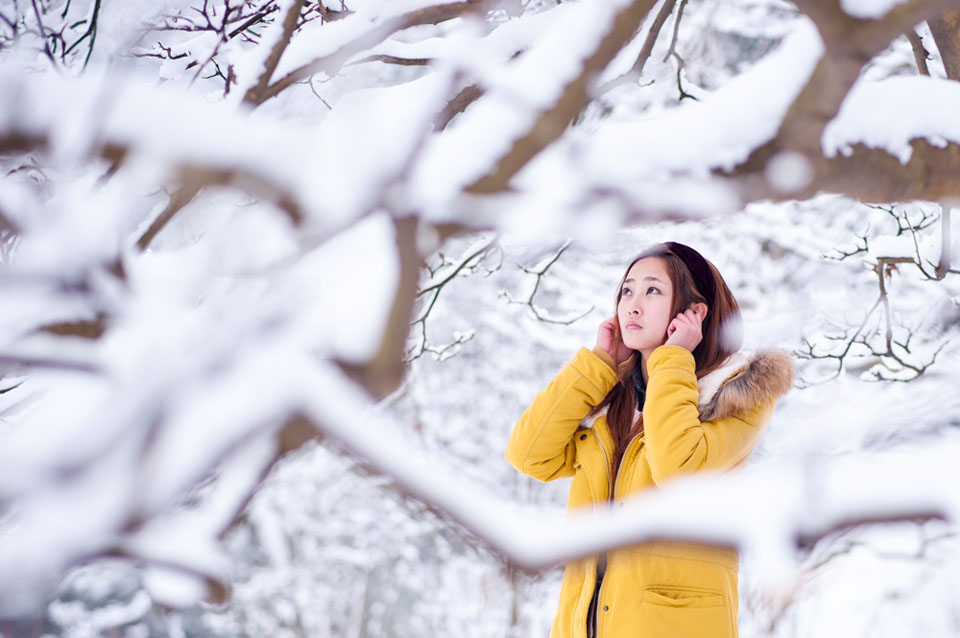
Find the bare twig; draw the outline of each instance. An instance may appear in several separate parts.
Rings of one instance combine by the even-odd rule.
[[[451,120],[457,115],[465,111],[467,107],[481,97],[484,93],[483,89],[477,84],[472,84],[459,91],[441,111],[436,117],[434,121],[434,130],[437,132],[444,130]]]
[[[95,374],[99,374],[102,372],[99,367],[89,362],[85,361],[52,358],[0,353],[0,365],[11,366],[17,366],[31,368],[41,368],[74,371]],[[12,389],[8,388],[5,391]]]
[[[910,219],[907,212],[898,213],[893,205],[877,205],[867,203],[867,207],[887,213],[897,224],[897,231],[896,235],[900,236],[908,232],[914,232],[923,230],[933,225],[939,218],[937,215],[929,214],[926,208],[921,208],[921,218],[916,221]]]
[[[817,353],[815,347],[807,338],[802,339],[803,349],[794,352],[798,357],[804,359],[832,359],[837,361],[837,368],[832,376],[814,383],[804,381],[809,385],[817,385],[836,378],[842,370],[855,345],[863,348],[866,356],[877,357],[883,368],[898,375],[908,369],[912,375],[908,378],[885,375],[879,370],[873,370],[874,380],[905,382],[917,379],[933,364],[947,342],[943,341],[927,362],[920,364],[912,362],[910,344],[913,334],[908,328],[906,339],[899,341],[894,338],[894,324],[892,319],[890,302],[886,282],[897,269],[898,265],[908,263],[917,265],[913,258],[905,257],[880,257],[874,269],[878,277],[879,294],[873,305],[867,312],[859,326],[850,335],[847,330],[835,336],[825,335],[827,340],[844,342],[844,347],[838,352]],[[873,331],[865,331],[866,326],[878,307],[882,307],[883,347],[879,349],[873,345],[872,338],[877,334]]]
[[[677,47],[679,28],[680,23],[684,9],[688,0],[681,0],[677,13],[670,45],[668,51],[663,60],[665,62],[672,56],[677,62],[677,83],[679,94],[679,100],[681,101],[685,98],[697,99],[696,97],[688,93],[683,89],[682,82],[682,72],[685,65],[685,60],[677,51]]]
[[[836,255],[822,255],[822,257],[832,260],[841,261],[853,256],[870,252],[869,251],[869,242],[868,237],[869,227],[862,234],[856,235],[856,237],[862,245],[856,246],[851,250],[843,250],[835,247],[833,250]]]
[[[279,10],[279,7],[275,4],[270,4],[259,12],[250,17],[243,24],[236,28],[228,34],[228,38],[231,39],[255,25],[263,21],[269,15]]]
[[[332,110],[333,107],[323,98],[317,90],[313,83],[313,76],[306,81],[306,82],[314,95],[326,106],[328,110]]]
[[[679,29],[683,11],[687,3],[687,0],[682,0],[678,10],[678,13],[673,26],[673,31],[669,48],[662,61],[666,63],[671,56],[676,54],[676,46],[678,41]]]
[[[434,61],[429,58],[403,58],[390,55],[379,54],[369,56],[348,63],[344,66],[349,66],[372,62],[381,62],[390,64],[394,64],[402,66],[427,66]]]
[[[666,0],[660,10],[653,23],[638,57],[632,66],[632,70],[638,74],[642,73],[644,67],[651,54],[660,32],[667,19],[671,14],[676,3],[676,0]],[[681,0],[681,4],[675,21],[674,28],[673,38],[671,42],[670,49],[675,51],[676,40],[683,9],[687,0]]]
[[[36,0],[31,0],[35,16],[40,37],[43,43],[43,49],[45,54],[48,58],[55,69],[57,68],[57,64],[48,42],[47,39],[46,29],[42,20]]]
[[[277,93],[268,90],[270,80],[278,64],[283,53],[290,41],[296,28],[304,0],[293,0],[284,19],[282,36],[274,43],[273,48],[264,63],[264,70],[256,84],[248,90],[243,99],[246,104],[259,105]]]
[[[331,74],[353,56],[381,42],[394,33],[415,26],[427,24],[435,24],[458,17],[467,13],[485,10],[488,0],[461,0],[461,1],[415,10],[384,22],[331,54],[321,57],[294,70],[273,84],[263,88],[259,95],[258,104],[280,93],[289,86],[323,70]]]
[[[84,40],[89,37],[90,41],[88,51],[84,61],[84,68],[88,65],[95,43],[99,16],[101,5],[101,0],[95,0],[95,2],[88,26],[87,31],[64,52],[64,57],[68,54]]]
[[[665,0],[652,25],[637,58],[629,71],[604,84],[596,91],[596,95],[600,96],[621,85],[641,76],[644,66],[651,55],[656,41],[663,26],[673,10],[677,0]],[[679,25],[679,15],[677,21]]]
[[[140,250],[145,250],[160,231],[166,226],[176,213],[186,206],[199,192],[202,186],[198,183],[185,183],[180,186],[170,197],[169,201],[166,207],[151,224],[147,231],[137,240],[137,245]]]
[[[551,267],[558,261],[560,257],[567,249],[571,242],[567,241],[558,251],[541,269],[536,271],[524,267],[520,267],[525,273],[535,275],[536,279],[532,290],[529,296],[526,300],[520,301],[512,299],[508,293],[504,292],[500,294],[508,299],[508,303],[527,305],[538,320],[548,323],[564,325],[569,325],[589,315],[596,307],[592,305],[588,310],[569,320],[560,320],[552,319],[544,315],[537,307],[534,302],[534,298],[538,291],[541,282],[544,276]]]
[[[496,245],[496,239],[491,239],[461,259],[459,263],[441,280],[422,289],[417,292],[417,298],[430,294],[431,298],[416,320],[410,323],[411,328],[419,326],[420,334],[419,344],[406,351],[405,360],[409,362],[421,357],[424,353],[431,353],[441,360],[444,354],[472,339],[474,335],[472,331],[462,334],[455,335],[454,341],[439,349],[429,347],[426,326],[426,321],[434,307],[443,289],[465,270],[474,270]],[[441,263],[448,263],[445,257],[441,254]],[[433,277],[434,270],[428,269]]]
[[[923,45],[921,37],[912,28],[906,31],[906,35],[911,45],[914,55],[918,70],[920,74],[930,76],[930,73],[926,61],[932,57]]]
[[[850,337],[844,334],[841,338],[845,343],[844,348],[838,353],[816,353],[814,345],[804,337],[802,341],[805,349],[795,351],[796,356],[802,359],[833,359],[837,361],[837,368],[833,375],[814,384],[818,385],[837,378],[843,370],[843,365],[853,346],[858,343],[864,343],[861,334],[875,311],[881,302],[879,297],[865,315],[863,320]]]

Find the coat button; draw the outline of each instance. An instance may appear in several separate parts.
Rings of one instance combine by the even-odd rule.
[[[609,606],[605,605],[604,605],[603,609],[604,611],[608,611],[609,610]]]
[[[585,440],[587,437],[587,435],[585,434],[581,434],[580,436],[580,440]]]

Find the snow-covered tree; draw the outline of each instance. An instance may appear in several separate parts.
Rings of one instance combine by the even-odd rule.
[[[221,632],[387,635],[390,625],[406,633],[524,631],[550,615],[549,582],[525,575],[563,560],[664,534],[739,546],[756,561],[757,581],[785,601],[797,551],[817,553],[818,539],[867,521],[954,518],[958,501],[926,472],[954,472],[949,435],[910,459],[838,455],[820,472],[815,462],[763,463],[763,458],[803,458],[841,421],[855,430],[856,449],[888,448],[875,442],[955,426],[958,399],[941,396],[956,366],[958,241],[949,221],[960,194],[960,2],[945,0],[729,0],[578,0],[182,0],[146,1],[17,0],[0,9],[0,238],[3,256],[0,292],[0,631],[96,631],[139,623],[173,635],[198,623]],[[749,482],[742,476],[665,491],[605,520],[604,534],[584,534],[598,519],[556,521],[556,491],[537,493],[496,462],[511,414],[603,317],[619,270],[636,248],[669,235],[690,236],[738,284],[757,344],[780,345],[806,355],[805,390],[780,408],[785,425],[817,419],[822,426],[772,437]],[[842,372],[882,379],[919,379],[912,399],[899,404]],[[739,521],[677,519],[677,506],[687,502],[726,502]],[[227,599],[229,585],[241,603],[208,616],[164,616],[159,609]],[[496,613],[483,626],[455,592],[458,585],[485,592]],[[97,570],[119,570],[110,592],[88,584]],[[843,392],[869,397],[877,413],[840,398]],[[862,408],[818,413],[822,401]],[[417,598],[438,584],[447,598]],[[448,601],[446,614],[424,601]],[[846,258],[824,267],[823,255]]]

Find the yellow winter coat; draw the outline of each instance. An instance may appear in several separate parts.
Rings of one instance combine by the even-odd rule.
[[[617,476],[611,478],[613,442],[604,414],[586,420],[588,412],[601,402],[618,381],[612,358],[602,349],[583,349],[538,396],[516,424],[506,450],[506,459],[521,472],[543,481],[573,476],[567,509],[620,503],[628,495],[662,484],[675,475],[703,470],[724,470],[745,463],[772,414],[776,399],[792,385],[792,365],[788,356],[771,350],[748,360],[738,353],[698,382],[693,355],[681,346],[665,345],[654,350],[647,363],[648,379],[643,413],[644,431],[627,445]],[[738,585],[738,556],[736,551],[686,543],[661,541],[609,552],[596,612],[598,638],[636,638],[737,637]],[[569,562],[564,571],[558,611],[550,638],[586,638],[587,613],[595,587],[597,558]]]

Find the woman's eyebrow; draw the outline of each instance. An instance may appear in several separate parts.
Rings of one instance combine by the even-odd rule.
[[[646,282],[646,280],[651,280],[663,283],[663,281],[657,277],[655,276],[647,276],[643,278]],[[624,284],[629,283],[635,281],[633,278],[629,278],[624,281]]]

